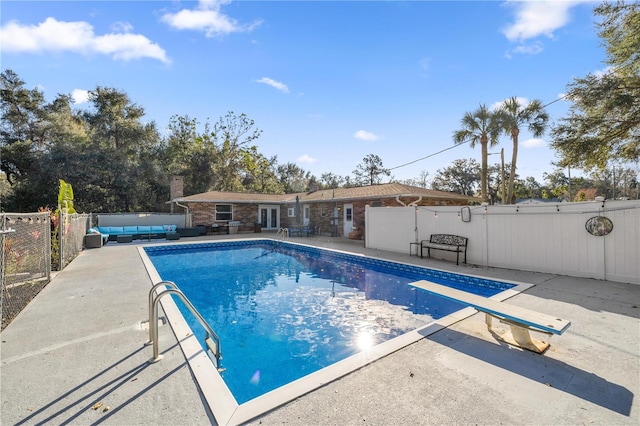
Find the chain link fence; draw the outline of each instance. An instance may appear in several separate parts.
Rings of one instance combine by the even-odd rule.
[[[59,246],[60,260],[59,270],[63,270],[82,250],[87,229],[91,228],[91,214],[68,214],[60,213],[60,242]]]
[[[84,237],[91,224],[91,214],[61,214],[58,222],[60,226],[56,229],[52,227],[50,211],[41,213],[0,213],[0,276],[2,283],[2,290],[0,298],[0,308],[2,320],[0,329],[4,329],[20,312],[50,281],[52,269],[62,270],[83,250]]]
[[[43,213],[4,213],[0,214],[0,241],[2,249],[0,253],[0,277],[2,281],[2,288],[0,304],[2,315],[2,328],[6,327],[9,323],[41,290],[50,281],[51,271],[51,222],[49,212]]]

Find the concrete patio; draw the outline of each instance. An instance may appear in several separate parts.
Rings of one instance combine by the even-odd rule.
[[[534,284],[529,290],[508,300],[512,304],[573,321],[567,333],[551,339],[551,347],[543,356],[500,344],[487,332],[482,314],[475,315],[253,420],[251,424],[280,425],[512,424],[553,425],[604,424],[640,424],[640,409],[634,400],[640,389],[640,286],[621,283],[521,271],[477,267],[363,248],[363,242],[329,237],[295,238],[293,241],[457,272]],[[151,282],[136,249],[145,242],[129,244],[110,243],[103,248],[86,250],[52,281],[1,334],[0,357],[1,425],[71,424],[146,425],[203,425],[216,423],[204,402],[177,340],[170,327],[160,326],[159,342],[164,358],[160,363],[148,364],[152,348],[143,345],[147,339],[147,295]],[[176,244],[207,239],[269,237],[270,234],[200,237],[171,242]]]

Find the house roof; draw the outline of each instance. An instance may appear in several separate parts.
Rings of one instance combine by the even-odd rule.
[[[329,189],[303,193],[283,194],[271,194],[212,191],[174,199],[171,201],[182,203],[191,203],[195,202],[204,203],[209,202],[214,203],[221,202],[245,204],[250,203],[270,203],[283,204],[294,203],[297,196],[302,203],[352,200],[361,199],[377,199],[401,197],[443,200],[449,200],[477,202],[481,199],[460,194],[434,190],[396,183],[385,184],[357,187]]]

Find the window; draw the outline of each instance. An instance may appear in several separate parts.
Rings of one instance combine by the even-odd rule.
[[[288,217],[295,217],[295,209],[294,207],[290,207],[289,209],[288,207]]]
[[[229,221],[233,220],[233,214],[232,205],[230,204],[216,204],[215,220],[218,221]]]
[[[371,207],[382,207],[382,201],[378,200],[379,201],[372,201],[371,203]]]

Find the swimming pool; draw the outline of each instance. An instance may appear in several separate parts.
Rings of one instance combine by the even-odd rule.
[[[361,364],[384,355],[384,346],[392,348],[406,340],[405,336],[463,308],[458,304],[441,299],[408,286],[410,282],[425,279],[489,297],[514,287],[513,283],[498,282],[480,278],[295,244],[262,239],[212,243],[149,246],[144,249],[159,278],[175,282],[220,336],[223,356],[222,367],[226,370],[221,374],[237,405],[246,405],[288,387],[296,387],[309,376],[321,376],[326,367],[352,364],[355,358]],[[204,340],[202,329],[182,305],[178,304],[188,324],[200,341]]]

